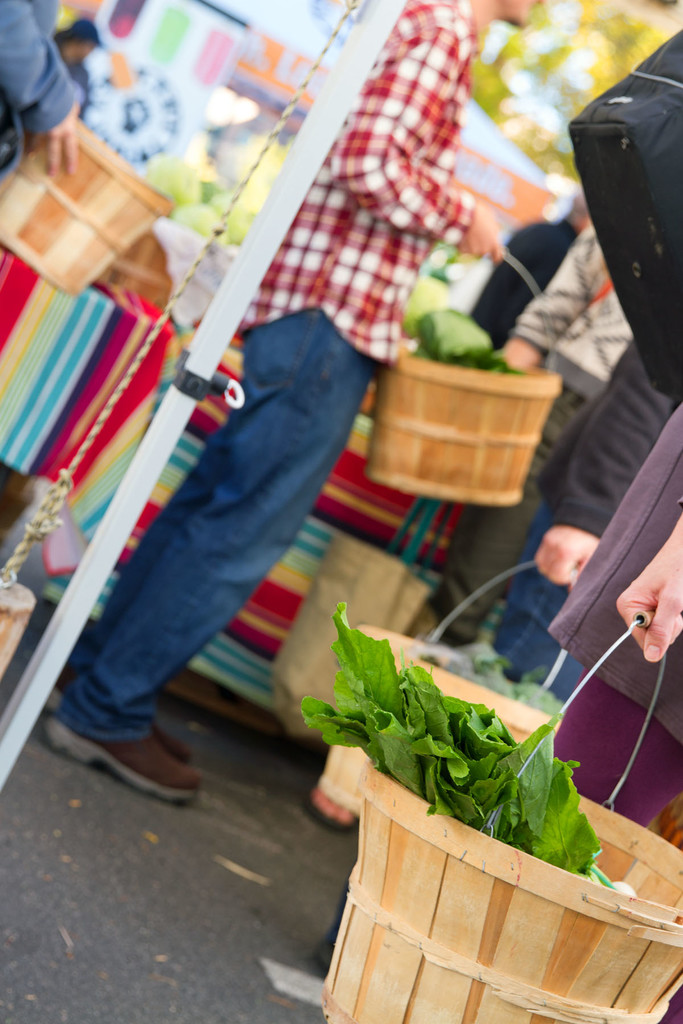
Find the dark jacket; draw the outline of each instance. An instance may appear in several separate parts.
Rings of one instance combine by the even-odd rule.
[[[503,262],[496,267],[477,302],[472,315],[476,322],[489,333],[496,349],[504,345],[518,317],[531,300],[533,296],[528,286],[514,268]],[[516,232],[507,243],[508,251],[521,262],[542,290],[547,286],[562,262],[570,246],[576,237],[576,232],[567,219],[554,223],[541,222],[529,225]]]
[[[574,526],[598,536],[602,535],[619,504],[659,436],[675,405],[672,400],[659,393],[650,385],[643,365],[634,344],[630,344],[619,361],[605,390],[585,404],[573,418],[559,439],[538,478],[540,490],[552,509],[554,522]]]
[[[606,650],[626,629],[616,609],[616,601],[621,592],[641,573],[668,537],[681,515],[680,499],[683,492],[683,406],[679,406],[670,418],[654,448],[631,486],[606,530],[596,551],[581,574],[565,605],[550,626],[550,633],[583,665],[590,669]],[[601,667],[598,674],[606,683],[644,707],[649,704],[659,667],[646,661],[633,638],[628,638]],[[656,718],[679,742],[683,742],[683,640],[678,639],[669,650],[661,694],[655,712]],[[615,723],[605,722],[605,729],[613,728]]]
[[[11,122],[18,136],[18,144],[10,159],[0,170],[0,179],[8,174],[17,164],[21,155],[24,132],[41,133],[49,130],[64,120],[74,103],[74,92],[70,78],[51,37],[57,16],[58,0],[0,0],[0,125],[6,129]]]

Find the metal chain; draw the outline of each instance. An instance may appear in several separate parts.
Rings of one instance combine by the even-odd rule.
[[[192,279],[216,238],[225,232],[228,220],[243,193],[292,114],[348,20],[361,5],[364,0],[344,0],[344,11],[326,44],[299,86],[266,139],[258,155],[235,189],[230,204],[219,220],[183,279],[172,294],[125,374],[110,396],[98,417],[66,468],[60,470],[58,480],[51,484],[31,521],[26,524],[23,537],[0,572],[0,589],[12,586],[33,547],[62,524],[58,514],[73,486],[73,476],[105,425],[122,395],[126,390],[166,324],[177,302]]]

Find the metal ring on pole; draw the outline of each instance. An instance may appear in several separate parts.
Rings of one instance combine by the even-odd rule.
[[[245,396],[244,391],[241,385],[238,381],[231,379],[224,391],[224,399],[227,405],[233,409],[241,409],[245,403]]]

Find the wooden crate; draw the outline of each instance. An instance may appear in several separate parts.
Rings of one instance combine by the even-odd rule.
[[[653,1024],[664,1016],[668,1001],[683,979],[683,853],[653,833],[586,800],[581,803],[604,845],[601,864],[615,880],[623,877],[639,894],[633,899],[545,863],[445,816],[427,816],[427,803],[368,765],[360,782],[363,796],[358,858],[323,997],[326,1018],[334,1024],[542,1024],[553,1021],[569,1024]]]
[[[522,375],[497,373],[442,364],[402,352],[396,367],[384,369],[379,373],[374,423],[367,472],[374,481],[412,493],[445,500],[498,506],[518,504],[530,465],[554,399],[560,394],[562,383],[560,375],[542,370],[530,371]]]
[[[17,170],[4,181],[0,193],[0,243],[19,257],[47,281],[70,294],[77,294],[98,278],[144,234],[158,217],[167,215],[173,207],[172,200],[145,182],[127,162],[79,122],[79,159],[77,172],[71,175],[62,170],[54,177],[47,176],[44,147],[24,156]]]

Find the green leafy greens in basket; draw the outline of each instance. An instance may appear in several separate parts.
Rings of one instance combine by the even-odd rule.
[[[518,744],[492,709],[443,694],[424,667],[404,664],[399,672],[388,640],[377,641],[349,627],[344,603],[338,605],[334,618],[339,638],[332,646],[340,664],[335,683],[336,707],[312,697],[303,698],[302,710],[307,726],[319,729],[326,743],[361,747],[379,769],[431,804],[428,813],[449,815],[480,831],[500,808],[493,830],[497,839],[575,874],[588,874],[599,851],[599,841],[585,815],[578,810],[579,797],[571,777],[575,762],[563,762],[553,756],[553,733],[558,718],[552,719]],[[519,770],[536,747],[535,755],[521,776]]]
[[[414,355],[419,357],[450,364],[502,373],[521,373],[509,366],[500,352],[493,349],[491,338],[471,317],[451,309],[439,309],[424,315],[417,321],[417,333],[420,343]]]

